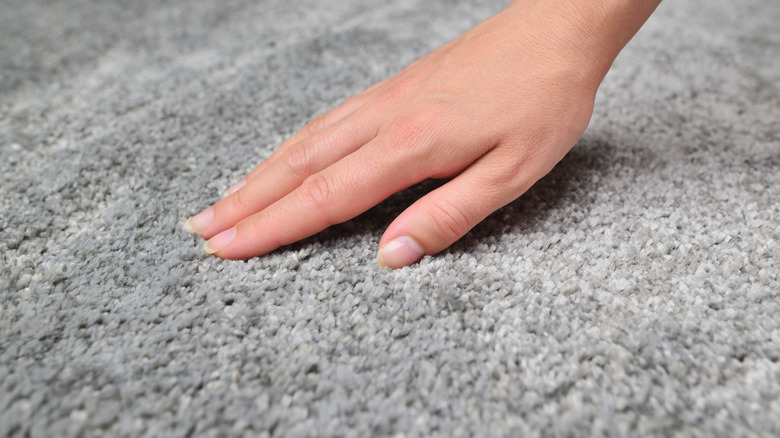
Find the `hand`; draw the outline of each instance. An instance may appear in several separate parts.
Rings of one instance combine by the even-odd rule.
[[[242,259],[265,254],[357,216],[393,194],[427,178],[454,178],[415,202],[391,224],[380,241],[378,263],[396,269],[447,248],[493,211],[516,199],[557,164],[582,135],[590,120],[596,91],[606,70],[598,57],[576,45],[579,31],[535,2],[517,3],[388,79],[351,98],[332,111],[311,121],[232,189],[227,197],[187,221],[187,228],[207,239],[204,250],[226,259]]]

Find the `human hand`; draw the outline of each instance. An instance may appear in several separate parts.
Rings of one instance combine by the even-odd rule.
[[[345,101],[341,106],[311,121],[228,192],[228,196],[187,221],[187,229],[207,239],[204,251],[226,259],[242,259],[263,255],[359,215],[393,194],[427,178],[453,178],[414,203],[389,226],[379,244],[378,264],[398,268],[445,249],[491,213],[519,197],[561,159],[579,139],[588,125],[597,89],[612,59],[602,59],[582,48],[580,31],[570,21],[550,12],[543,2],[518,2],[390,78]]]

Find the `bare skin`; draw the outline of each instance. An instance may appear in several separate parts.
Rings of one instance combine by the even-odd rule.
[[[311,121],[228,192],[228,196],[186,222],[187,229],[207,239],[203,250],[224,259],[243,259],[263,255],[357,216],[397,192],[428,178],[453,178],[413,204],[388,227],[379,243],[378,264],[396,269],[447,248],[494,211],[519,197],[558,163],[584,133],[591,116],[597,89],[613,60],[659,4],[661,0],[516,0],[507,8],[392,77],[349,99],[333,110]]]

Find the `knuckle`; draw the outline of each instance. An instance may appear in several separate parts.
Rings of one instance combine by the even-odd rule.
[[[415,115],[398,119],[391,128],[389,133],[391,142],[394,147],[406,148],[415,144],[424,132],[426,128],[425,120],[415,114]]]
[[[403,79],[400,79],[391,85],[385,95],[392,100],[396,101],[402,98],[408,94],[413,85],[413,81],[404,77]]]
[[[451,202],[444,200],[438,200],[432,204],[432,217],[439,230],[443,233],[442,237],[448,240],[457,240],[468,232],[471,228],[471,221],[466,213]]]
[[[341,107],[345,107],[354,106],[360,105],[363,99],[362,95],[354,95],[347,98],[342,102]]]
[[[415,170],[422,172],[440,171],[439,167],[450,161],[441,159],[441,148],[445,147],[435,134],[439,128],[440,114],[437,108],[432,107],[421,110],[417,110],[398,119],[389,126],[384,134],[383,148],[386,149],[387,155],[392,157],[399,162],[409,166],[410,171]]]
[[[374,106],[376,111],[383,111],[392,105],[409,95],[416,83],[416,81],[410,78],[403,78],[394,81],[392,84],[388,84],[376,97],[374,100]]]
[[[285,153],[283,161],[287,170],[294,175],[301,177],[305,177],[311,173],[312,165],[309,150],[303,143],[291,148]]]
[[[434,107],[430,107],[423,110],[418,110],[409,115],[396,120],[389,130],[389,137],[392,146],[398,148],[412,148],[420,145],[423,140],[427,138],[434,129],[440,118],[438,110]]]
[[[320,115],[311,120],[309,123],[304,126],[303,130],[306,135],[310,136],[315,134],[323,130],[326,126],[326,115]]]
[[[298,195],[300,200],[304,207],[311,209],[318,212],[324,212],[325,208],[332,199],[333,189],[332,184],[329,178],[319,172],[310,176],[305,179],[298,190]]]

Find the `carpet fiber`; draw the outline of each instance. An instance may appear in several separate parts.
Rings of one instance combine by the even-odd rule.
[[[438,183],[429,181],[399,194],[357,218],[267,256],[242,262],[220,260],[201,253],[199,240],[183,232],[182,221],[210,204],[306,121],[401,68],[505,6],[505,2],[425,0],[177,1],[3,0],[0,13],[0,436],[294,436],[442,435],[778,436],[780,429],[780,18],[777,0],[665,2],[618,59],[601,88],[591,126],[572,152],[525,196],[491,216],[449,250],[400,271],[383,270],[373,262],[380,235],[395,216]]]

